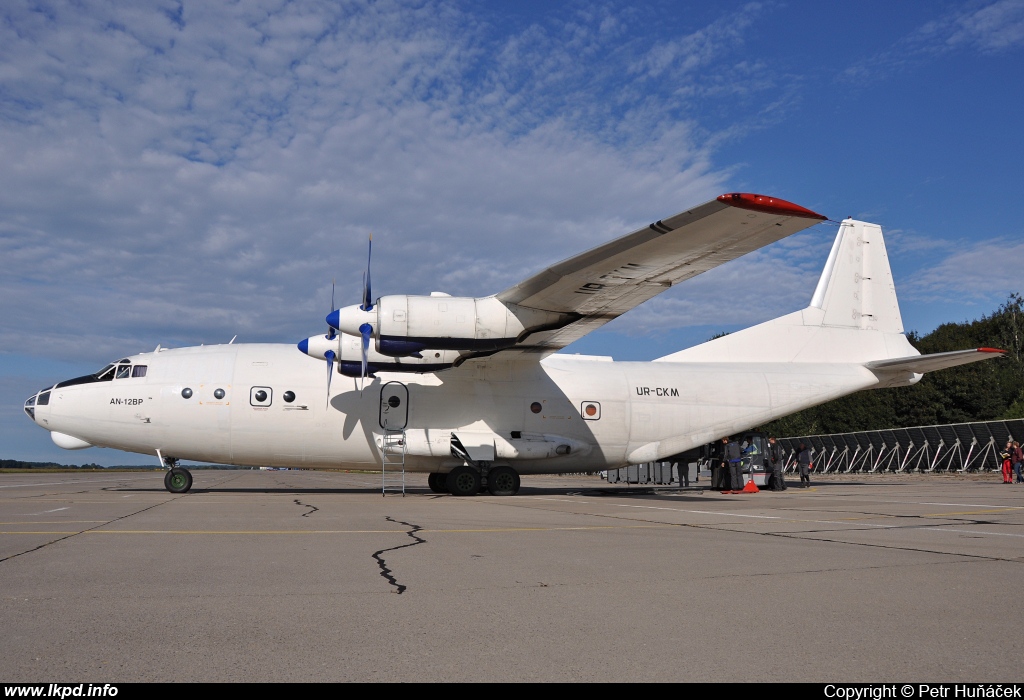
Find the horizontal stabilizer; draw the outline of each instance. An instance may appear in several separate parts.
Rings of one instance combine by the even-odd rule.
[[[1006,351],[998,349],[982,347],[973,349],[882,360],[868,363],[864,366],[874,371],[880,371],[911,372],[920,374],[1006,355]]]

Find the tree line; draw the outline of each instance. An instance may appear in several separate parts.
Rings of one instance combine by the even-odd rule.
[[[863,391],[791,415],[768,423],[760,429],[783,438],[787,437],[1017,418],[1024,418],[1024,298],[1015,293],[993,313],[971,322],[943,324],[923,337],[913,332],[906,334],[912,345],[924,354],[985,347],[1007,350],[1006,357],[960,366],[926,374],[918,383],[910,387]]]

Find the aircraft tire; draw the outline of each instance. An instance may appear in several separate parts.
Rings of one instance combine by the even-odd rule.
[[[190,472],[185,469],[176,467],[165,473],[164,482],[165,488],[172,493],[186,493],[191,489],[193,482],[193,478]]]
[[[490,494],[496,496],[511,496],[516,494],[519,490],[521,481],[517,472],[509,466],[499,466],[489,470],[487,477],[487,489]]]
[[[449,492],[446,484],[447,474],[439,473],[432,473],[428,475],[428,485],[431,491],[440,494]]]
[[[475,495],[480,491],[481,485],[481,480],[479,471],[474,468],[467,466],[459,466],[449,472],[446,478],[446,485],[448,492],[454,496],[471,496]]]

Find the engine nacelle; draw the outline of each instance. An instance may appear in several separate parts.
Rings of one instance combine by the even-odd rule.
[[[427,348],[472,351],[492,351],[512,347],[525,333],[561,327],[576,318],[567,314],[526,308],[503,303],[495,297],[473,298],[441,296],[423,296],[391,295],[379,298],[376,307],[377,316],[374,332],[377,350],[385,354],[397,353],[403,349],[418,352]]]
[[[359,377],[362,373],[361,337],[344,334],[338,334],[332,339],[324,335],[313,336],[298,343],[299,350],[315,359],[326,360],[327,351],[333,351],[338,373],[348,376]],[[367,351],[368,374],[379,372],[403,372],[426,373],[450,368],[461,355],[456,351],[436,349],[422,352],[419,356],[393,357],[378,352],[371,346]]]

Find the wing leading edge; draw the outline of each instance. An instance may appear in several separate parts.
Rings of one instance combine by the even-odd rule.
[[[574,315],[579,318],[560,328],[531,333],[510,351],[549,353],[558,350],[678,283],[821,222],[827,217],[786,201],[755,194],[731,193],[660,221],[561,262],[498,294],[497,300],[523,307]]]

